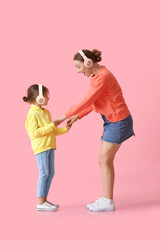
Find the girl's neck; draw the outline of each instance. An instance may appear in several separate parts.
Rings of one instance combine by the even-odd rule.
[[[42,108],[42,105],[40,105],[36,102],[32,103],[32,104],[41,108]]]

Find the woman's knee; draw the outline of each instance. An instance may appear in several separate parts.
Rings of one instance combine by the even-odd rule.
[[[108,167],[113,165],[113,161],[114,157],[112,156],[102,156],[100,155],[98,159],[98,163],[100,167],[108,166]]]

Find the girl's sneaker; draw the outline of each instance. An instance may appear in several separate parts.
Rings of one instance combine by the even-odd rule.
[[[114,211],[115,209],[115,205],[113,199],[107,199],[103,197],[100,197],[95,203],[89,204],[86,206],[88,207],[90,211],[96,211],[94,212],[103,211]]]
[[[44,202],[44,203],[40,205],[41,204],[37,204],[37,211],[55,211],[57,208],[54,206],[52,206],[46,202]]]
[[[51,203],[53,202],[45,201],[52,206],[56,206],[54,207],[59,208],[59,206],[60,205],[56,204]]]

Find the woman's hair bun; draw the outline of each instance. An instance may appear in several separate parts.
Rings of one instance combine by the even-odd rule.
[[[25,95],[23,98],[23,101],[27,102],[28,100],[28,99]]]
[[[101,51],[97,50],[98,49],[93,49],[92,52],[96,57],[98,63],[99,62],[102,60],[101,55]]]

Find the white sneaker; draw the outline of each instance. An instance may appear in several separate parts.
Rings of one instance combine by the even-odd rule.
[[[54,206],[52,206],[46,202],[44,202],[44,203],[40,205],[41,204],[37,204],[37,211],[55,211],[57,208]]]
[[[86,206],[89,210],[90,207],[93,203],[89,204],[87,204]]]
[[[51,203],[53,202],[45,201],[52,206],[56,206],[54,207],[59,208],[59,206],[60,205],[56,204]]]
[[[100,197],[95,203],[89,204],[86,206],[88,207],[90,211],[96,211],[94,212],[103,211],[114,211],[115,209],[115,205],[113,199],[107,199],[103,197]]]
[[[96,202],[88,204],[85,206],[89,209],[92,205],[93,204],[95,203]],[[97,201],[101,198],[100,196]]]

